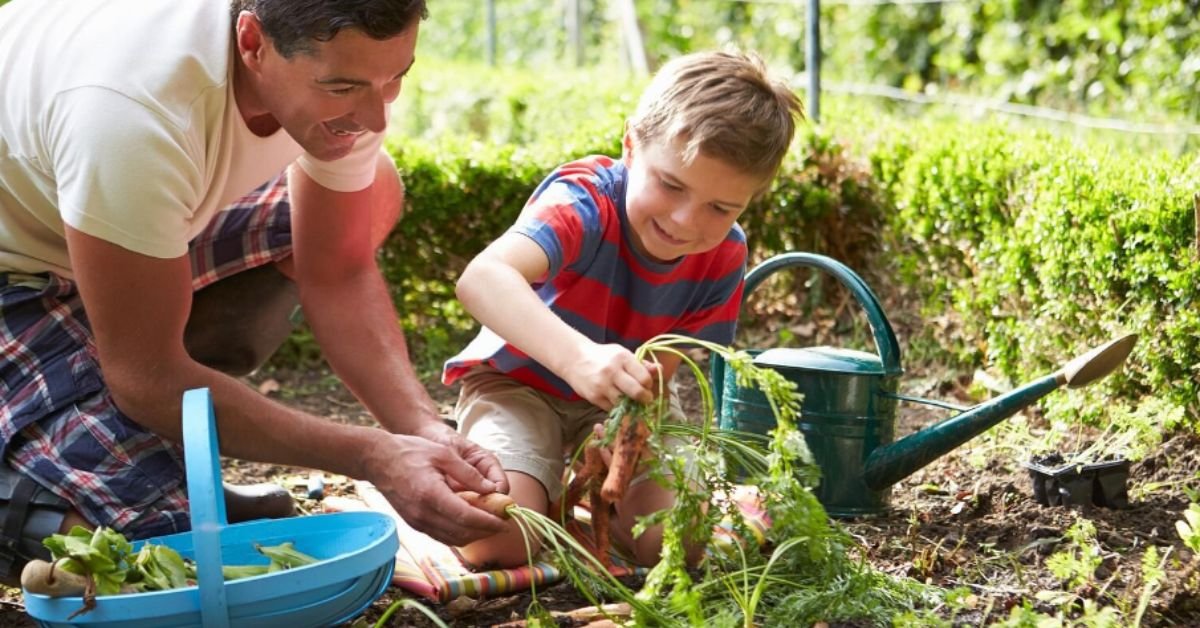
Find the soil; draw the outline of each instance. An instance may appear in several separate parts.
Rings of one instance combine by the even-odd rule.
[[[1142,590],[1141,559],[1147,547],[1157,546],[1160,557],[1170,552],[1163,586],[1152,597],[1144,625],[1200,625],[1200,596],[1191,574],[1197,560],[1183,545],[1174,527],[1189,503],[1188,492],[1200,485],[1200,439],[1191,433],[1169,436],[1157,450],[1129,468],[1129,508],[1041,506],[1034,499],[1030,471],[1022,466],[1024,452],[1003,448],[1000,440],[984,436],[967,442],[891,488],[891,510],[882,516],[840,521],[860,544],[863,553],[877,569],[947,587],[966,587],[970,590],[965,611],[958,611],[954,625],[983,625],[1008,617],[1011,608],[1027,602],[1047,614],[1059,608],[1037,598],[1039,592],[1068,591],[1081,600],[1096,600],[1102,605],[1135,609]],[[246,379],[247,383],[289,404],[336,421],[370,425],[371,418],[348,391],[322,369],[300,371],[267,368]],[[1050,572],[1045,559],[1055,552],[1071,546],[1065,534],[1081,514],[1094,522],[1103,562],[1092,580],[1072,590]],[[531,597],[526,593],[477,602],[465,600],[431,609],[450,626],[487,626],[523,618]],[[225,479],[237,482],[273,481],[290,487],[306,508],[317,504],[304,498],[307,470],[225,460]],[[570,611],[590,604],[567,583],[541,590],[538,601],[550,611]],[[10,590],[0,600],[0,626],[34,626],[22,609],[19,591]],[[944,414],[917,406],[901,411],[898,438],[912,432]],[[952,377],[917,377],[929,390],[905,391],[952,398],[959,387]],[[373,625],[404,592],[392,587],[359,618]],[[434,625],[415,609],[402,609],[391,616],[389,626],[429,626]],[[329,478],[326,487],[327,494],[353,493],[348,479]],[[453,393],[434,383],[430,391],[448,413],[453,401]],[[1037,429],[1038,416],[1025,414],[1031,429]]]

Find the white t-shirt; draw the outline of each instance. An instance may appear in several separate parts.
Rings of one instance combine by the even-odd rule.
[[[73,278],[62,224],[136,252],[161,259],[185,255],[188,242],[211,221],[215,213],[296,161],[320,184],[337,191],[357,191],[370,185],[383,134],[363,134],[349,157],[325,163],[310,156],[282,129],[267,138],[253,135],[239,114],[232,91],[232,23],[228,0],[16,0],[0,8],[0,194],[0,272],[50,272]]]

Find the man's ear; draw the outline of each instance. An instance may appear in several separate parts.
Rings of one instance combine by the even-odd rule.
[[[270,45],[264,33],[260,22],[254,13],[247,11],[242,11],[237,18],[236,29],[236,39],[238,55],[249,69],[255,72],[259,71],[266,48]]]

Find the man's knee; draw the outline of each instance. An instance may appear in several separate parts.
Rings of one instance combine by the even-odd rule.
[[[285,341],[294,328],[293,315],[299,303],[298,291],[294,283],[271,263],[227,277],[195,293],[191,311],[185,331],[185,347],[194,360],[230,375],[245,375],[262,365]]]

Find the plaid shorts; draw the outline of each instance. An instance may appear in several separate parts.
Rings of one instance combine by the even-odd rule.
[[[88,521],[114,528],[130,538],[143,538],[189,530],[190,526],[181,446],[150,432],[121,413],[109,393],[99,368],[94,341],[75,282],[52,274],[22,275],[0,273],[0,416],[0,443],[7,463],[73,504]],[[244,270],[287,258],[291,253],[291,222],[286,177],[281,174],[221,212],[190,245],[194,291]]]

